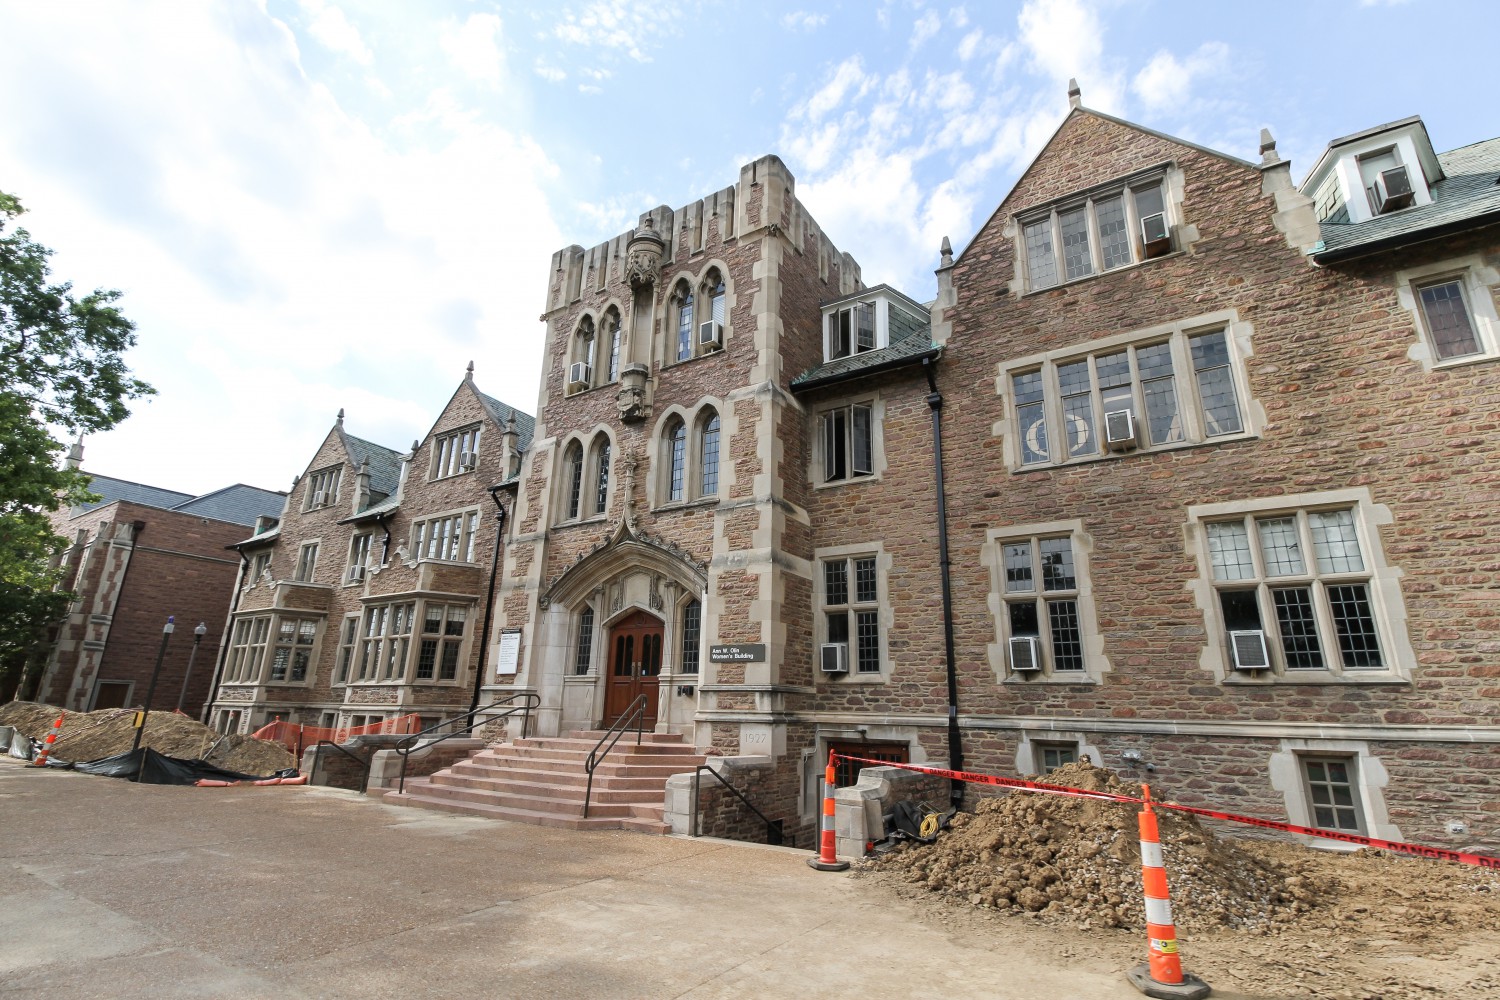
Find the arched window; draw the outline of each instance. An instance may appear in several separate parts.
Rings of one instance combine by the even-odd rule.
[[[574,442],[566,449],[564,462],[568,478],[567,519],[575,519],[579,517],[584,475],[583,450],[580,444]]]
[[[699,488],[698,492],[700,496],[713,496],[718,493],[719,480],[720,420],[717,413],[710,410],[700,424],[699,471]]]
[[[575,649],[575,658],[574,671],[575,675],[585,675],[590,672],[592,665],[592,655],[595,614],[592,606],[587,604],[579,616],[577,641]]]
[[[668,471],[668,479],[667,500],[672,501],[684,500],[684,492],[687,450],[687,436],[685,424],[680,420],[676,420],[668,427],[665,439],[666,455],[666,464]]]
[[[618,381],[620,369],[623,341],[623,333],[619,313],[612,308],[605,316],[603,326],[605,339],[608,346],[607,371],[607,381],[612,382]]]
[[[725,321],[725,286],[721,276],[717,270],[711,270],[707,276],[706,285],[710,299],[710,315],[712,320],[721,330]]]
[[[595,334],[593,322],[590,317],[585,316],[581,321],[574,339],[567,380],[569,390],[575,390],[590,387],[594,384]]]
[[[608,496],[611,454],[611,447],[609,439],[601,435],[595,445],[594,481],[592,513],[598,515],[606,513]]]
[[[692,292],[686,282],[680,282],[675,296],[677,328],[677,336],[675,350],[675,361],[687,360],[693,356],[693,332],[694,304]]]

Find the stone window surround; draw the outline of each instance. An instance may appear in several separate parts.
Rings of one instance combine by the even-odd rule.
[[[1003,233],[1012,243],[1014,266],[1008,292],[1017,297],[1042,293],[1179,256],[1200,238],[1196,226],[1187,224],[1184,209],[1185,174],[1175,161],[1168,161],[1117,177],[1013,213],[1008,220]],[[1036,222],[1043,216],[1056,214],[1059,208],[1065,209],[1149,183],[1154,178],[1160,182],[1163,193],[1163,205],[1172,242],[1171,251],[1158,257],[1138,260],[1134,241],[1139,232],[1132,232],[1132,262],[1105,271],[1101,270],[1072,279],[1063,277],[1063,258],[1058,256],[1059,281],[1043,288],[1031,289],[1024,232],[1026,225]],[[1097,229],[1089,232],[1091,252],[1097,240]],[[1133,218],[1133,209],[1128,217]]]
[[[1097,684],[1112,668],[1104,649],[1104,638],[1098,627],[1089,558],[1094,548],[1092,537],[1085,532],[1081,518],[988,529],[980,556],[980,564],[989,568],[991,585],[987,603],[995,628],[995,641],[987,646],[988,661],[997,683],[1013,685]],[[1018,675],[1011,671],[1008,652],[1008,624],[1003,547],[1005,543],[1035,539],[1041,537],[1067,537],[1071,542],[1077,586],[1076,600],[1084,658],[1084,670],[1055,674],[1052,669],[1050,656],[1044,658],[1044,670],[1032,675]],[[1045,595],[1039,588],[1035,596],[1040,600]]]
[[[906,744],[909,763],[925,766],[931,762],[920,739],[923,727],[862,723],[856,726],[819,724],[814,734],[814,745],[801,751],[799,774],[799,820],[806,822],[820,817],[822,810],[822,784],[829,755],[829,744],[834,743],[857,743],[863,741],[887,744]]]
[[[478,448],[484,436],[482,421],[472,421],[462,426],[432,434],[427,482],[476,472],[478,465]],[[460,465],[458,459],[463,449],[455,453],[454,447],[461,443],[467,437],[471,444],[470,451],[473,463],[466,467]],[[443,471],[442,465],[458,466],[454,472]]]
[[[1500,269],[1488,263],[1483,255],[1476,253],[1456,258],[1452,258],[1398,271],[1394,279],[1399,303],[1412,317],[1416,340],[1408,349],[1407,357],[1429,371],[1500,359],[1500,320],[1495,301],[1495,291],[1500,288]],[[1480,349],[1478,353],[1447,359],[1437,358],[1426,329],[1426,319],[1418,299],[1419,287],[1443,282],[1445,280],[1460,280],[1467,300],[1468,312]]]
[[[468,598],[439,596],[421,599],[418,603],[406,669],[410,676],[407,684],[449,687],[467,685],[465,674],[469,664],[474,636],[478,626],[475,604]],[[433,606],[445,608],[442,624],[447,625],[447,609],[462,608],[465,614],[462,633],[458,637],[458,651],[454,678],[441,678],[442,653],[444,648],[454,637],[444,631],[434,634],[425,631],[428,609]],[[423,640],[437,640],[437,652],[433,667],[434,676],[430,678],[416,677]]]
[[[732,337],[732,318],[736,297],[727,262],[715,258],[704,261],[698,273],[685,270],[678,272],[659,286],[667,291],[663,298],[659,323],[658,366],[662,369],[672,368],[718,354],[727,353]],[[724,311],[721,345],[718,349],[704,351],[698,344],[698,325],[707,320],[711,288],[707,283],[709,273],[716,271],[724,286]],[[679,286],[685,282],[692,291],[694,302],[691,332],[692,352],[690,357],[678,360],[677,353]]]
[[[1357,799],[1366,835],[1377,838],[1399,841],[1404,839],[1399,829],[1390,819],[1384,797],[1389,778],[1382,761],[1372,753],[1368,742],[1360,740],[1332,740],[1281,738],[1279,751],[1271,754],[1268,763],[1268,776],[1273,789],[1282,793],[1286,805],[1288,821],[1292,824],[1311,827],[1315,826],[1300,757],[1349,757],[1357,789]],[[1356,850],[1357,846],[1330,839],[1301,835],[1297,838],[1307,846],[1336,851]]]
[[[293,574],[293,581],[302,584],[310,584],[315,583],[315,578],[322,547],[322,538],[305,538],[299,543],[298,552]],[[311,560],[308,559],[308,552],[311,548]],[[306,569],[304,573],[304,564]]]
[[[481,509],[476,503],[448,510],[433,512],[412,520],[408,529],[408,542],[413,546],[404,563],[408,568],[415,568],[419,562],[442,562],[459,565],[475,565],[474,561],[466,558],[454,559],[441,559],[424,555],[428,542],[425,537],[419,549],[417,542],[419,528],[455,517],[465,518],[460,523],[460,531],[466,531],[468,523],[467,515],[480,513]],[[460,552],[466,553],[471,550],[478,556],[481,519],[475,519],[467,544],[457,543]]]
[[[1104,767],[1103,755],[1097,747],[1089,741],[1098,734],[1081,731],[1051,730],[1022,730],[1016,749],[1015,770],[1018,775],[1038,775],[1042,773],[1040,745],[1071,744],[1076,747],[1078,760],[1088,760],[1097,767]]]
[[[884,444],[883,428],[886,405],[882,392],[876,391],[827,400],[810,407],[812,440],[808,452],[808,483],[814,489],[837,489],[856,484],[882,480],[888,464]],[[856,404],[869,405],[871,409],[872,471],[870,475],[850,476],[838,480],[824,481],[824,438],[822,420],[826,413]]]
[[[610,429],[602,424],[590,431],[573,433],[557,442],[554,452],[559,456],[558,471],[551,486],[557,490],[554,506],[556,513],[552,523],[559,525],[593,523],[606,520],[616,491],[620,456]],[[607,444],[610,450],[609,480],[604,513],[594,513],[597,484],[599,449]],[[569,453],[576,445],[582,458],[578,516],[569,516],[569,508],[572,486],[572,474],[569,462]]]
[[[1401,570],[1387,563],[1377,529],[1394,521],[1389,507],[1375,503],[1367,487],[1340,490],[1257,498],[1188,507],[1184,535],[1186,555],[1198,564],[1198,572],[1188,586],[1204,618],[1206,639],[1198,667],[1214,676],[1217,682],[1229,685],[1362,684],[1409,684],[1417,661],[1408,634],[1406,609],[1400,587]],[[1203,523],[1237,516],[1269,514],[1332,508],[1352,508],[1362,556],[1368,561],[1370,602],[1376,618],[1381,649],[1388,663],[1383,669],[1356,669],[1339,672],[1330,669],[1262,670],[1263,677],[1253,677],[1230,666]],[[1268,626],[1268,646],[1275,642],[1273,621]],[[1333,637],[1319,635],[1322,642],[1333,641]]]
[[[282,687],[312,687],[317,679],[322,645],[327,625],[326,613],[313,611],[285,609],[274,613],[262,666],[263,679],[259,682],[267,686]],[[282,643],[280,630],[283,620],[298,622],[312,620],[316,622],[313,640],[308,649],[308,665],[304,679],[294,680],[291,676],[291,665],[297,646],[296,640],[298,632],[294,631],[292,644]],[[277,648],[289,646],[292,651],[288,658],[286,678],[272,679]]]
[[[361,636],[362,610],[343,614],[340,622],[338,635],[339,641],[330,682],[330,687],[344,687],[354,679]],[[344,656],[346,649],[349,654],[347,670],[341,674],[341,669],[344,665]],[[353,623],[352,632],[348,626]],[[345,642],[346,635],[349,641]]]
[[[588,308],[578,318],[568,339],[568,347],[563,373],[563,390],[565,396],[575,396],[618,383],[618,377],[609,379],[610,342],[607,338],[611,322],[618,322],[621,338],[620,369],[624,369],[629,362],[629,331],[624,321],[625,309],[617,299],[611,298],[599,309]],[[585,387],[574,389],[568,385],[569,367],[575,361],[588,361],[591,366],[590,383]],[[581,335],[585,321],[590,325],[593,339],[591,357],[582,357]]]
[[[567,358],[563,374],[565,395],[574,395],[600,385],[598,377],[599,370],[598,359],[599,348],[597,327],[592,312],[585,312],[578,319],[569,338]],[[571,366],[579,361],[589,365],[590,373],[586,387],[578,389],[573,388],[570,375]]]
[[[734,428],[724,401],[705,396],[689,408],[674,404],[665,408],[658,419],[651,438],[654,443],[649,452],[648,503],[652,510],[669,510],[717,504],[727,494],[732,481],[733,464],[729,450]],[[709,496],[696,493],[702,481],[702,434],[711,414],[719,417],[719,445],[718,492]],[[686,429],[685,451],[683,471],[683,496],[679,499],[670,499],[671,474],[670,443],[668,433],[679,419]]]
[[[1252,323],[1239,321],[1237,310],[1228,309],[1099,338],[1076,345],[1003,362],[997,366],[996,392],[1005,405],[1005,417],[992,427],[992,435],[1003,439],[1003,460],[1012,473],[1021,474],[1099,462],[1117,461],[1139,455],[1258,438],[1266,421],[1264,411],[1251,394],[1247,373],[1249,359],[1254,356]],[[1240,432],[1197,438],[1184,433],[1184,441],[1133,448],[1127,452],[1085,456],[1044,463],[1022,464],[1020,419],[1013,399],[1012,377],[1032,369],[1054,370],[1060,364],[1162,340],[1181,341],[1182,351],[1187,351],[1187,337],[1223,330],[1230,355],[1229,368],[1240,409],[1241,427]],[[1179,411],[1195,423],[1202,422],[1201,407],[1194,405],[1191,414],[1183,393],[1190,393],[1193,405],[1198,403],[1195,376],[1190,361],[1182,370],[1173,364]],[[1061,404],[1050,381],[1047,390],[1049,429],[1055,422],[1049,419]]]
[[[336,506],[342,482],[343,463],[335,464],[310,472],[305,477],[306,487],[301,509],[304,513]],[[314,498],[319,491],[325,494],[323,504],[314,504]]]
[[[815,682],[839,685],[883,684],[891,681],[892,667],[889,648],[890,631],[894,624],[895,614],[889,596],[888,581],[894,558],[885,550],[883,540],[861,543],[815,548],[812,563],[813,636],[812,665]],[[842,674],[823,674],[819,660],[822,646],[827,641],[827,623],[824,611],[824,563],[829,560],[871,555],[875,556],[880,656],[880,670],[862,673],[857,670],[854,632],[851,624],[849,670]],[[849,585],[852,594],[854,582],[851,577]]]
[[[350,537],[349,549],[342,581],[343,587],[354,587],[363,585],[364,579],[355,580],[352,571],[358,564],[364,568],[366,577],[372,572],[369,564],[374,551],[374,530],[365,530],[354,532]],[[356,558],[358,551],[358,544],[361,539],[367,540],[367,545],[365,551],[365,558],[362,563],[356,563]]]

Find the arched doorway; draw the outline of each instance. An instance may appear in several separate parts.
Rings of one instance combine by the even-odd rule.
[[[616,622],[610,631],[608,673],[603,725],[608,726],[619,720],[639,695],[645,695],[647,700],[642,722],[645,727],[654,727],[657,715],[658,676],[661,670],[664,627],[662,620],[645,611],[637,611]]]

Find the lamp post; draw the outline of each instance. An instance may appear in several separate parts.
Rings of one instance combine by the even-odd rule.
[[[162,638],[152,675],[149,682],[139,726],[136,732],[132,748],[132,753],[140,747],[155,688],[159,675],[169,640],[174,630],[174,616],[169,616],[163,628]],[[135,780],[139,781],[139,771]]]
[[[177,711],[182,712],[195,658],[202,640],[207,631],[206,623],[200,622],[194,630],[194,638],[177,706]]]

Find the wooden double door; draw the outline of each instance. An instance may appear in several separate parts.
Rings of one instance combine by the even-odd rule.
[[[610,630],[608,671],[603,725],[610,726],[624,715],[638,696],[645,695],[647,700],[641,724],[646,727],[654,726],[657,716],[658,676],[661,670],[664,627],[661,620],[648,612],[637,611],[617,622]]]

